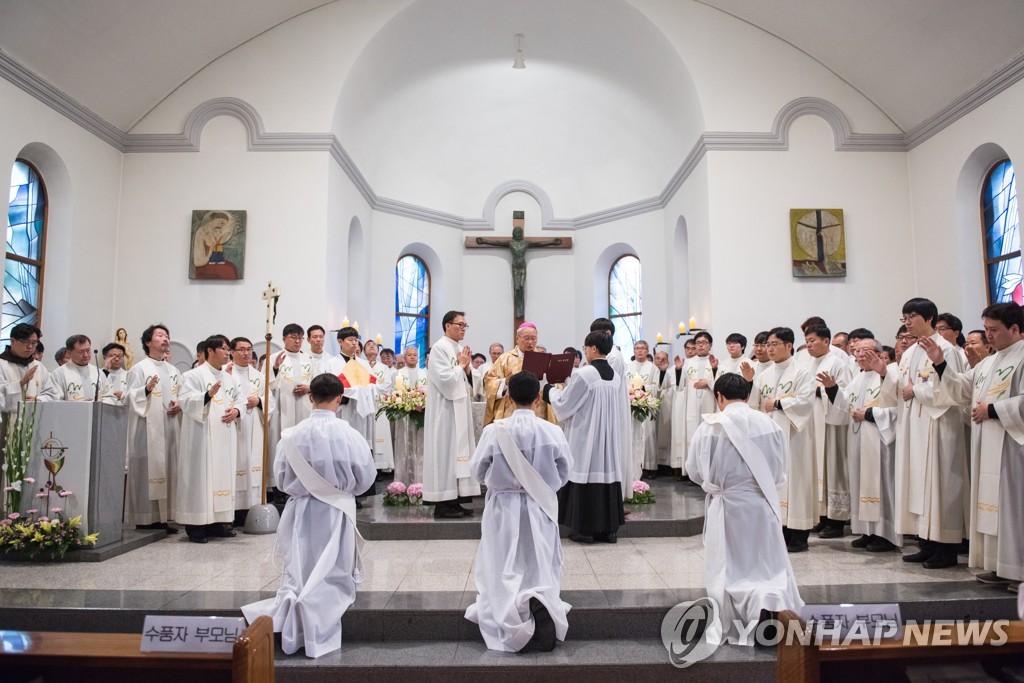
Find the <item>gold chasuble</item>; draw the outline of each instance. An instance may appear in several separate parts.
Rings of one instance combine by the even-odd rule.
[[[484,386],[486,394],[486,405],[483,423],[485,426],[496,420],[511,416],[516,407],[508,396],[507,377],[522,370],[523,352],[516,346],[510,351],[502,354],[487,372],[484,377]],[[541,402],[534,409],[535,415],[557,425],[557,421],[549,404]],[[499,399],[499,389],[502,395]]]

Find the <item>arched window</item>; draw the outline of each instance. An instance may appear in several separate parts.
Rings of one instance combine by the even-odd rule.
[[[43,264],[47,207],[45,187],[36,169],[26,161],[18,159],[14,164],[11,179],[7,228],[3,308],[0,323],[0,344],[9,344],[11,328],[20,323],[30,323],[40,327],[43,277]]]
[[[981,201],[982,224],[984,235],[987,292],[989,303],[1013,302],[1024,306],[1022,291],[1022,266],[1018,208],[1014,169],[1009,160],[1003,160],[995,165],[986,178],[983,186]]]
[[[634,343],[642,337],[642,311],[641,266],[638,257],[626,255],[616,260],[611,269],[609,277],[609,317],[615,325],[616,329],[613,341],[628,358],[631,354]]]
[[[429,304],[430,276],[425,264],[418,256],[406,255],[399,259],[396,266],[395,303],[395,352],[401,354],[406,347],[414,346],[419,349],[419,361],[421,368],[425,363],[426,354],[429,348]]]

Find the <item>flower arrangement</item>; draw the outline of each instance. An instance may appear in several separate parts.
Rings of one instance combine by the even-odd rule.
[[[393,392],[379,396],[377,400],[378,409],[375,416],[385,415],[389,421],[394,422],[408,416],[416,427],[422,429],[424,424],[425,388],[421,387],[405,388],[404,384],[397,384]]]
[[[654,495],[649,485],[642,481],[635,481],[633,484],[633,496],[623,502],[628,504],[650,504],[655,502]]]
[[[642,386],[631,386],[629,394],[630,407],[633,419],[641,423],[649,419],[653,419],[659,411],[662,399],[654,394],[648,392]]]
[[[52,559],[62,559],[68,550],[95,544],[99,534],[90,534],[83,537],[80,530],[81,515],[69,518],[61,507],[55,507],[51,509],[52,517],[39,516],[39,509],[27,510],[27,517],[23,517],[17,512],[8,513],[4,519],[0,519],[0,547],[6,552],[21,551],[26,553],[30,559],[43,554]]]
[[[384,495],[383,502],[384,506],[401,506],[399,507],[420,505],[423,491],[422,484],[417,483],[411,484],[407,487],[403,482],[396,481],[389,484]]]
[[[5,500],[4,512],[20,512],[24,483],[34,483],[35,479],[26,480],[27,465],[31,454],[31,444],[34,434],[37,402],[22,400],[18,405],[15,415],[9,420],[4,438],[4,458],[0,469],[3,473]]]

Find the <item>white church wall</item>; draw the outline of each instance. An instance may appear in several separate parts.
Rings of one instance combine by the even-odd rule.
[[[324,286],[326,305],[320,324],[329,330],[339,328],[342,320],[371,322],[370,309],[373,300],[369,295],[371,287],[373,212],[342,170],[333,160],[328,158],[326,162],[328,190],[324,258],[325,264],[325,279]],[[332,350],[336,345],[336,339],[329,334],[328,345]],[[360,325],[364,338],[374,337],[376,332],[368,336],[368,329]]]
[[[1024,187],[1020,176],[1024,166],[1024,129],[1021,125],[1020,112],[1024,110],[1024,82],[1019,82],[912,150],[908,156],[914,220],[914,249],[919,295],[933,299],[941,311],[950,311],[962,319],[967,330],[980,325],[980,312],[987,304],[980,208],[980,193],[985,174],[1000,155],[991,153],[995,147],[1004,151],[1014,165],[1019,198]]]
[[[892,343],[902,302],[916,293],[914,274],[906,256],[914,248],[908,227],[911,217],[905,155],[900,153],[835,152],[829,124],[816,116],[797,118],[790,130],[790,151],[773,153],[717,152],[709,153],[709,175],[711,292],[710,313],[706,322],[716,339],[715,350],[720,351],[726,335],[737,330],[751,338],[756,331],[778,325],[797,328],[807,316],[822,315],[835,332],[861,326],[871,329],[886,343]],[[809,279],[792,276],[788,210],[794,208],[840,208],[844,210],[848,276],[843,278]],[[698,300],[693,303],[698,312],[703,304]]]
[[[698,325],[705,326],[710,319],[714,291],[712,285],[712,267],[710,259],[710,241],[708,159],[706,156],[695,168],[677,194],[668,204],[664,212],[664,229],[667,263],[667,281],[668,293],[662,326],[669,332],[664,334],[666,340],[671,339],[674,353],[682,353],[682,344],[676,338],[679,322],[688,323],[690,317],[696,318]]]
[[[3,104],[3,124],[0,128],[0,165],[8,179],[15,160],[21,155],[37,167],[47,188],[49,205],[47,226],[41,326],[43,330],[47,365],[54,367],[53,354],[70,334],[85,333],[98,348],[113,338],[114,273],[117,260],[117,225],[121,159],[119,152],[5,80],[0,80],[0,100]]]
[[[125,156],[123,193],[117,282],[119,295],[114,317],[118,325],[126,327],[134,341],[145,326],[158,320],[167,323],[174,339],[192,344],[210,334],[244,335],[261,340],[265,330],[265,305],[260,295],[271,278],[282,288],[274,337],[279,339],[282,326],[291,321],[306,325],[323,320],[326,309],[326,210],[329,155],[318,152],[253,153],[245,151],[245,129],[232,117],[218,117],[209,122],[203,131],[201,152],[172,154],[131,154]],[[190,225],[192,209],[246,209],[247,235],[244,280],[231,282],[189,281],[188,276]]]

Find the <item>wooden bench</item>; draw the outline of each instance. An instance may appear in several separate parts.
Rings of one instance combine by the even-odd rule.
[[[944,632],[933,624],[924,625],[904,644],[904,638],[882,639],[877,645],[865,644],[833,645],[825,643],[819,645],[781,642],[778,647],[777,681],[815,683],[822,681],[874,681],[906,680],[906,666],[979,663],[983,666],[1019,665],[1024,659],[1024,621],[1010,621],[1005,629],[1006,643],[992,646],[991,641],[1000,636],[992,628],[988,628],[980,644],[974,644],[954,627],[952,633]],[[802,629],[805,623],[792,611],[783,611],[779,618],[785,633],[794,622]]]
[[[17,653],[0,652],[0,677],[4,682],[39,681],[61,681],[65,683],[140,681],[147,683],[162,683],[166,681],[186,681],[190,683],[274,683],[274,642],[272,619],[262,615],[254,621],[235,642],[231,653],[215,654],[156,653],[140,651],[142,634],[73,633],[61,632],[25,632],[31,642],[25,652]]]

